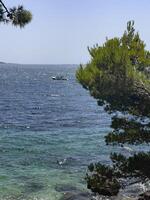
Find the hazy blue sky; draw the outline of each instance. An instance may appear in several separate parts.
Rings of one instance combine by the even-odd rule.
[[[23,4],[27,8],[31,10],[33,14],[33,20],[31,24],[26,26],[25,29],[21,29],[13,27],[10,25],[0,25],[1,46],[0,51],[0,60],[8,62],[46,64],[58,64],[81,63],[85,63],[90,59],[87,51],[87,46],[91,46],[95,44],[104,42],[107,35],[109,38],[115,36],[120,36],[123,32],[126,26],[126,22],[129,20],[135,20],[136,29],[139,31],[142,38],[147,43],[147,49],[150,49],[150,29],[149,25],[150,15],[150,0],[21,0],[3,0],[9,6],[20,4]]]

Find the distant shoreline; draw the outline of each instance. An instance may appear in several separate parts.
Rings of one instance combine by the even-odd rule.
[[[79,64],[28,64],[16,63],[12,63],[0,62],[0,64],[4,64],[17,65],[34,65],[32,66],[36,65],[39,66],[37,65],[42,65],[49,66],[47,65],[52,66],[79,66]]]

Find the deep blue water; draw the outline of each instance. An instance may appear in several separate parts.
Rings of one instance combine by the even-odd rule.
[[[61,197],[61,193],[56,190],[56,186],[66,184],[73,185],[84,189],[86,185],[84,181],[87,165],[91,162],[97,160],[101,160],[106,163],[111,149],[106,147],[104,141],[104,135],[108,132],[110,123],[110,118],[89,94],[88,91],[84,90],[76,81],[75,76],[75,72],[77,67],[69,65],[54,66],[26,65],[6,65],[0,65],[0,200],[11,199],[23,199],[27,200],[32,199],[57,200]],[[68,78],[68,81],[55,81],[50,78],[61,73]]]

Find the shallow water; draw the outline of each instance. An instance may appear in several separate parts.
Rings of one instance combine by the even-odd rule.
[[[100,160],[107,164],[110,151],[115,147],[106,147],[104,141],[104,136],[110,129],[110,118],[89,94],[88,91],[84,90],[75,80],[75,75],[76,67],[67,65],[56,66],[24,65],[0,65],[0,200],[12,199],[31,200],[37,199],[42,200],[58,200],[63,194],[55,188],[59,186],[66,185],[73,186],[85,190],[86,186],[84,179],[87,166],[90,162]],[[68,81],[54,81],[50,77],[61,74],[68,78]]]

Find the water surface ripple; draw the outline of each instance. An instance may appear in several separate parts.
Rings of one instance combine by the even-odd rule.
[[[8,65],[0,65],[0,200],[13,199],[23,199],[27,200],[31,199],[56,200],[60,198],[61,193],[56,190],[57,185],[67,184],[82,188],[85,187],[84,177],[87,165],[91,162],[97,160],[101,160],[107,162],[110,150],[104,146],[104,136],[109,130],[110,119],[103,109],[97,106],[96,101],[75,81],[75,73],[76,67],[65,65],[60,66]],[[68,78],[68,81],[55,81],[50,78],[61,73]]]

